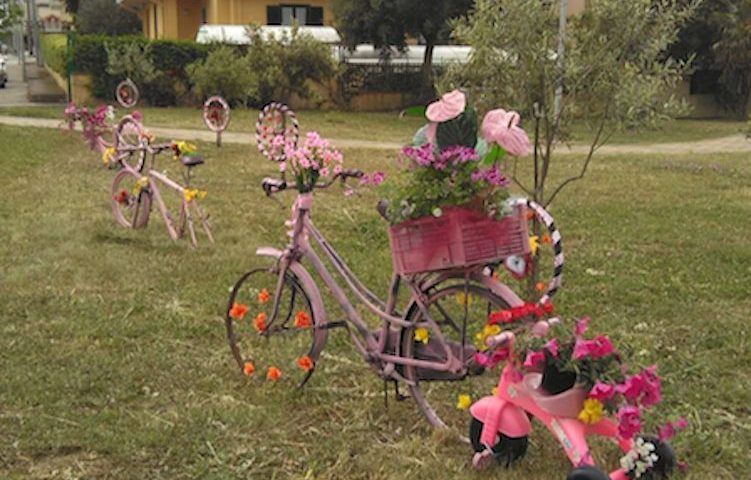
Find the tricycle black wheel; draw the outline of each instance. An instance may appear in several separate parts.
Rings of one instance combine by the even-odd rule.
[[[586,466],[577,468],[570,472],[566,478],[566,480],[609,480],[610,476],[598,468],[591,466]]]
[[[660,441],[657,437],[650,436],[644,436],[643,439],[655,445],[655,449],[654,453],[659,457],[652,467],[651,472],[654,477],[662,479],[667,479],[673,471],[676,465],[676,460],[674,451],[668,442]]]
[[[513,438],[499,433],[499,440],[492,448],[495,459],[500,463],[508,467],[525,456],[528,446],[528,436]],[[469,433],[469,437],[475,452],[482,452],[486,447],[481,443],[480,438],[484,423],[473,417],[470,424]]]

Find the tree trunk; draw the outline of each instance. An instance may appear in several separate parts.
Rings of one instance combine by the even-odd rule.
[[[420,96],[419,103],[426,103],[433,100],[435,96],[435,91],[433,83],[433,67],[432,60],[434,48],[434,41],[426,42],[425,49],[421,71],[422,80],[419,94]]]

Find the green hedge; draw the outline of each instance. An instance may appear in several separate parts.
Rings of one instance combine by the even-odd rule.
[[[64,77],[67,75],[66,68],[66,61],[67,39],[66,34],[60,33],[48,33],[41,36],[41,42],[42,55],[45,63],[54,71]]]
[[[93,77],[93,94],[97,97],[104,99],[112,98],[115,86],[123,78],[113,77],[107,73],[108,58],[105,44],[112,46],[120,44],[137,43],[142,45],[148,43],[152,45],[152,60],[157,69],[164,72],[164,76],[146,88],[139,86],[143,95],[148,102],[155,105],[174,105],[180,100],[180,96],[189,91],[191,86],[184,68],[198,59],[205,58],[213,46],[195,43],[191,41],[149,40],[140,36],[77,35],[74,42],[73,70],[77,72],[89,74]]]

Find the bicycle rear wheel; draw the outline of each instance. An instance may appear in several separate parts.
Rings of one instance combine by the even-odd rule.
[[[115,129],[114,140],[113,144],[116,151],[118,161],[138,171],[142,170],[145,164],[146,152],[146,148],[141,148],[146,141],[145,132],[141,123],[129,114],[121,119]],[[123,148],[139,149],[138,150],[129,152],[122,152]]]
[[[142,177],[128,170],[121,170],[115,177],[112,184],[111,197],[113,215],[118,223],[127,228],[142,228],[147,225],[151,209],[151,193],[148,188],[147,177]]]
[[[458,373],[442,372],[411,366],[404,366],[404,376],[415,384],[409,387],[413,397],[428,421],[434,427],[451,429],[459,435],[466,436],[467,428],[471,418],[467,410],[469,403],[491,394],[498,381],[499,370],[487,371],[474,361],[474,356],[482,342],[482,333],[486,326],[489,313],[496,310],[508,308],[507,303],[484,286],[476,283],[465,284],[463,279],[442,282],[425,293],[427,298],[425,305],[429,316],[437,323],[446,342],[450,344],[454,356],[463,360],[464,370]],[[402,357],[443,362],[447,360],[446,352],[439,345],[423,311],[414,303],[408,311],[406,319],[415,323],[413,327],[403,329],[402,337]]]
[[[233,287],[229,300],[225,320],[227,335],[231,351],[240,370],[254,382],[273,382],[301,388],[312,375],[326,339],[326,330],[321,328],[313,304],[314,300],[303,287],[297,277],[291,271],[284,275],[278,297],[278,311],[274,315],[275,296],[280,274],[275,267],[254,269],[243,275]]]

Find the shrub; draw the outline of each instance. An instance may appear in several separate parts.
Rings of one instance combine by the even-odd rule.
[[[41,38],[41,46],[44,62],[55,72],[63,76],[67,76],[66,64],[67,40],[65,34],[44,34]]]
[[[246,102],[255,106],[260,106],[274,99],[288,100],[291,95],[295,94],[303,98],[311,98],[316,95],[310,88],[310,82],[324,83],[333,77],[336,67],[329,48],[308,35],[299,34],[294,28],[291,35],[283,35],[278,38],[271,36],[265,38],[257,27],[249,27],[249,34],[251,41],[244,56],[239,58],[238,50],[222,47],[217,51],[215,58],[208,57],[206,62],[198,62],[189,69],[191,81],[195,84],[197,93],[204,96],[215,94],[221,94],[233,101]]]
[[[220,95],[232,103],[245,103],[249,95],[249,86],[248,77],[244,73],[249,71],[247,57],[238,55],[237,50],[227,46],[222,46],[211,52],[205,59],[188,65],[186,72],[197,94],[202,97],[207,97],[213,95]]]
[[[188,41],[173,41],[163,40],[151,41],[139,36],[78,35],[75,39],[74,56],[74,71],[89,74],[93,77],[93,95],[102,98],[111,98],[116,84],[123,78],[107,73],[108,55],[105,44],[111,49],[120,48],[125,45],[150,46],[149,59],[162,75],[145,88],[141,88],[141,92],[145,99],[153,104],[164,105],[174,104],[179,98],[180,93],[189,91],[191,86],[185,71],[187,65],[205,57],[213,47]]]

